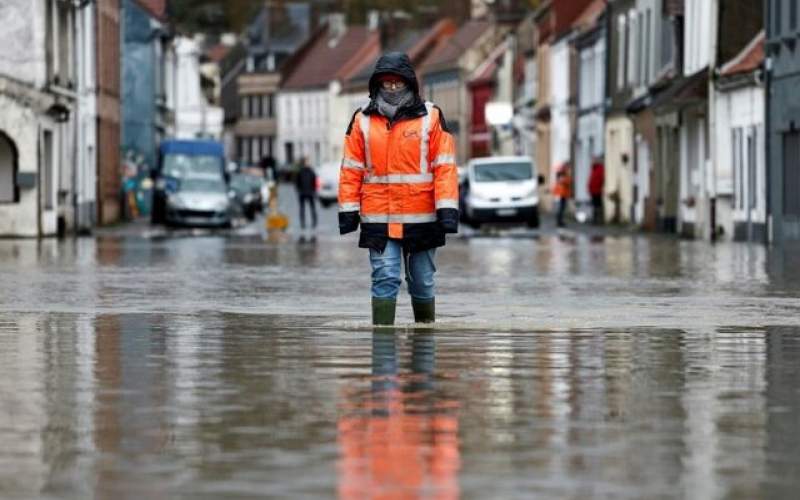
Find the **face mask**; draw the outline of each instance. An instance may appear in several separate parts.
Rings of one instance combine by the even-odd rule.
[[[398,109],[405,105],[410,103],[413,99],[413,94],[410,89],[407,88],[393,91],[384,89],[380,89],[376,100],[380,112],[389,119],[393,119]]]
[[[407,99],[411,98],[411,92],[408,88],[393,90],[389,90],[381,88],[379,91],[379,95],[389,104],[399,106],[405,103]]]

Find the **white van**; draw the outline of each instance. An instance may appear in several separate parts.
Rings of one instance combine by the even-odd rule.
[[[535,228],[539,226],[539,210],[538,181],[533,162],[529,157],[521,156],[475,158],[468,163],[466,179],[461,185],[464,221],[476,227],[483,223],[504,222],[523,223],[530,227]]]
[[[337,203],[339,178],[341,162],[329,162],[323,164],[317,169],[318,183],[318,197],[324,209]]]

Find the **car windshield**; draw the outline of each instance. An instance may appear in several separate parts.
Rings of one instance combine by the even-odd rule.
[[[531,163],[525,162],[511,162],[509,163],[495,163],[479,164],[474,166],[474,177],[475,182],[488,182],[517,181],[528,180],[532,178],[532,167]]]
[[[216,156],[206,155],[166,154],[163,160],[163,171],[165,175],[177,178],[181,178],[193,175],[220,175],[222,171],[220,158]]]
[[[181,181],[181,191],[190,192],[217,193],[226,193],[226,188],[225,184],[222,180],[216,179],[188,178]]]
[[[231,187],[235,190],[239,192],[248,191],[253,189],[259,187],[259,179],[255,177],[251,176],[238,175],[231,178]]]

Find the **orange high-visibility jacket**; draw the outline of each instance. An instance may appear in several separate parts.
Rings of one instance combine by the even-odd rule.
[[[564,198],[568,199],[572,197],[572,179],[569,174],[565,173],[560,176],[557,180],[553,189],[553,195],[557,198]]]
[[[345,139],[340,175],[339,194],[340,230],[344,233],[355,230],[359,221],[362,228],[360,246],[384,250],[386,238],[402,239],[405,247],[414,252],[444,245],[444,232],[457,232],[459,194],[454,139],[446,129],[446,123],[439,108],[430,103],[425,103],[418,116],[413,116],[390,123],[388,119],[379,113],[358,111],[354,116]]]

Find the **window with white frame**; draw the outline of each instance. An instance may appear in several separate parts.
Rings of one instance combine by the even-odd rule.
[[[628,14],[628,62],[626,72],[626,85],[630,86],[635,84],[635,76],[637,73],[637,62],[639,41],[638,37],[637,20],[636,9],[631,9]]]
[[[48,80],[59,86],[70,87],[74,86],[75,80],[75,62],[74,58],[75,36],[75,24],[76,20],[75,9],[71,2],[66,2],[59,0],[47,0],[46,7],[46,32],[45,37],[47,48],[46,61]]]
[[[250,152],[250,143],[249,138],[245,137],[240,137],[239,142],[240,140],[240,146],[239,155],[241,162],[246,162],[249,160]]]
[[[674,54],[674,22],[672,18],[664,18],[660,24],[661,28],[660,59],[658,69],[659,73],[663,69],[672,65]]]
[[[589,106],[591,101],[591,89],[593,73],[592,66],[593,62],[592,51],[591,49],[585,49],[580,52],[580,63],[579,100],[579,104],[580,108],[585,108]]]
[[[644,73],[645,69],[645,59],[647,48],[644,13],[645,12],[641,11],[637,13],[637,41],[638,39],[637,58],[636,85],[639,86],[645,83]]]
[[[298,98],[298,112],[299,124],[301,125],[305,125],[305,100],[303,97],[299,97],[301,98]]]
[[[534,99],[537,94],[537,62],[535,57],[526,57],[524,69],[524,79],[523,94],[525,102],[528,102]]]
[[[261,146],[261,141],[259,137],[251,137],[250,164],[257,164],[261,157],[261,151],[260,144]]]
[[[9,137],[0,131],[0,203],[15,203],[19,201],[19,188],[17,184],[17,155],[15,145]]]
[[[738,209],[743,208],[743,191],[742,160],[743,156],[742,151],[742,128],[732,128],[732,147],[731,156],[733,165],[734,179],[734,206]]]
[[[272,92],[261,96],[262,102],[262,117],[272,118],[274,115],[273,105],[274,106],[273,98],[274,100]]]
[[[747,159],[748,167],[747,171],[748,183],[748,209],[755,209],[757,206],[757,148],[757,135],[755,127],[751,127],[747,139]]]
[[[55,176],[54,155],[56,148],[55,140],[53,132],[49,130],[44,130],[42,136],[42,155],[41,159],[42,167],[42,174],[40,198],[41,205],[44,209],[51,210],[54,208],[55,200]]]
[[[755,209],[758,205],[758,197],[757,164],[758,138],[757,127],[751,126],[749,127],[737,127],[732,129],[732,156],[734,171],[734,205],[738,210]]]
[[[261,152],[263,156],[267,156],[272,157],[274,156],[274,136],[266,136],[262,138]]]
[[[647,8],[645,12],[644,24],[645,42],[643,70],[642,72],[643,76],[642,81],[644,85],[649,85],[650,81],[650,58],[652,47],[652,34],[651,13],[651,9]]]
[[[627,51],[628,38],[627,33],[627,16],[623,14],[618,16],[617,21],[617,59],[616,89],[621,90],[626,87]]]
[[[606,81],[605,75],[606,47],[606,42],[602,38],[595,47],[595,57],[596,63],[595,67],[594,88],[594,103],[599,106],[603,104]]]

